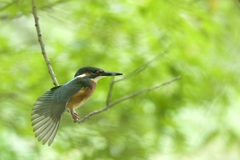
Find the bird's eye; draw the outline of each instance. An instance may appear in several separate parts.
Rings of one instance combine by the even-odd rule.
[[[103,73],[105,71],[101,70],[98,70],[98,73]]]

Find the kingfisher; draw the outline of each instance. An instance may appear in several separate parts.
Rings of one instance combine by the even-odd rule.
[[[52,88],[44,93],[44,94],[37,99],[32,110],[31,118],[33,129],[35,133],[35,137],[37,137],[39,142],[41,140],[43,145],[48,142],[48,146],[51,145],[56,135],[62,115],[67,111],[71,114],[73,119],[75,123],[81,119],[75,110],[84,104],[88,100],[95,90],[97,81],[104,77],[109,76],[115,76],[122,75],[122,73],[112,72],[107,72],[102,69],[94,67],[83,67],[78,70],[75,75],[73,79],[62,85]]]

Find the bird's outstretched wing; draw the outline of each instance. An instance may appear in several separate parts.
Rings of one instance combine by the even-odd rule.
[[[65,104],[67,103],[58,102],[54,100],[54,90],[50,90],[50,91],[45,92],[42,96],[38,98],[34,105],[33,111],[32,114],[32,126],[34,126],[34,127],[33,131],[36,132],[35,136],[38,137],[39,141],[43,140],[41,144],[45,144],[48,140],[48,145],[50,146],[54,139],[58,128],[61,117],[65,110]]]
[[[38,139],[39,141],[43,140],[41,144],[45,144],[47,141],[49,146],[51,145],[56,135],[58,129],[62,114],[65,112],[66,108],[66,104],[72,96],[78,92],[81,88],[87,85],[88,86],[89,85],[84,78],[74,78],[74,79],[61,86],[55,87],[50,90],[45,92],[43,95],[38,98],[34,105],[31,122],[32,121],[33,130],[36,134],[34,135],[39,138]]]

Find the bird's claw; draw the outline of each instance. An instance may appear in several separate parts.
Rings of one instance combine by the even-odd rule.
[[[80,120],[80,119],[79,115],[75,112],[71,112],[71,114],[75,123],[79,122]]]

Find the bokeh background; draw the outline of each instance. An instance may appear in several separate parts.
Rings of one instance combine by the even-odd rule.
[[[141,72],[124,81],[117,83],[113,92],[112,101],[130,93],[162,83],[180,75],[182,79],[161,88],[133,98],[118,104],[106,112],[96,115],[82,124],[74,124],[69,113],[64,114],[58,133],[52,146],[42,145],[35,139],[30,120],[32,106],[38,96],[53,86],[37,40],[33,17],[31,13],[31,1],[21,0],[1,0],[0,5],[0,125],[0,160],[63,160],[67,159],[78,160],[84,159],[109,160],[198,160],[238,160],[240,156],[240,56],[240,3],[236,0],[140,0],[136,1],[128,0],[86,0],[82,1],[74,0],[66,1],[62,0],[36,1],[44,43],[59,83],[63,84],[70,80],[79,68],[85,66],[97,66],[109,71],[123,72],[126,76],[164,51],[168,50],[167,54],[154,59],[150,65]],[[81,108],[76,111],[83,116],[94,110],[104,107],[111,78],[106,78],[98,82],[98,88],[90,100]]]

